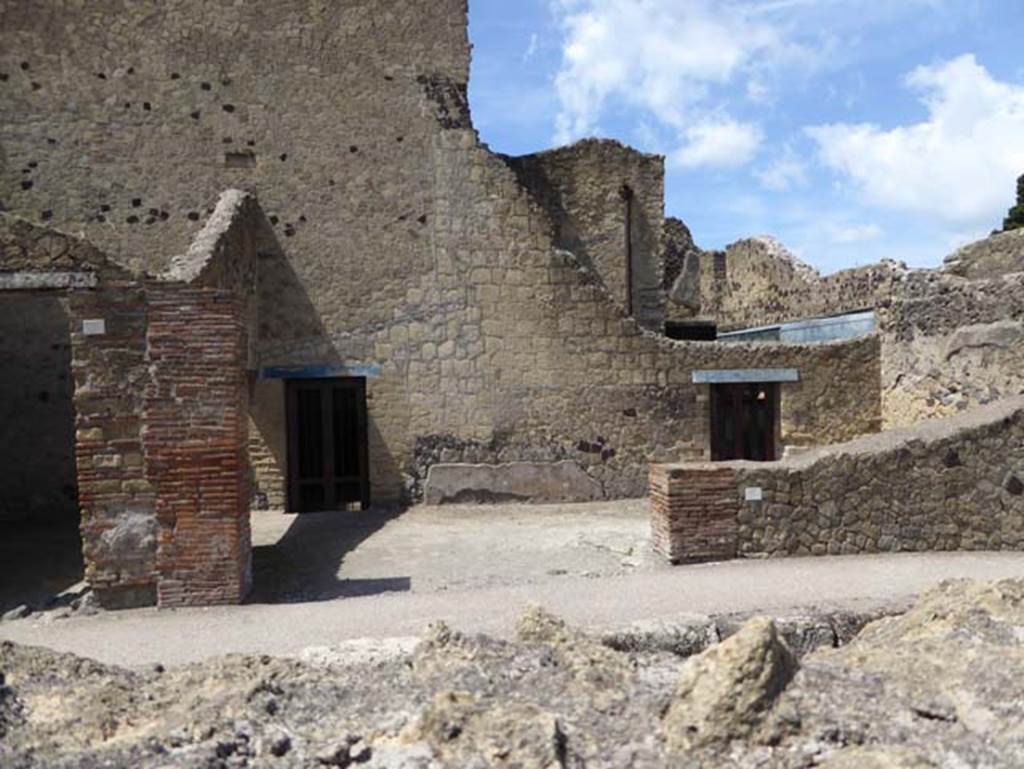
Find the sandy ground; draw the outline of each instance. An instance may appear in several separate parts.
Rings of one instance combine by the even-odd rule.
[[[960,577],[991,579],[1024,575],[1024,553],[938,553],[753,560],[671,567],[648,551],[646,501],[576,505],[420,507],[406,511],[294,516],[260,512],[254,516],[254,570],[256,585],[251,603],[241,606],[169,610],[142,609],[55,620],[49,617],[0,623],[0,639],[42,645],[124,665],[176,664],[233,652],[287,654],[355,639],[408,637],[420,634],[430,622],[441,619],[462,630],[507,635],[527,605],[536,602],[588,629],[601,630],[642,619],[749,611],[784,612],[800,607],[864,610],[904,601],[942,579]]]
[[[419,506],[403,511],[373,510],[362,513],[332,513],[292,515],[259,511],[252,516],[254,559],[254,602],[291,602],[397,591],[434,592],[530,584],[562,576],[598,577],[670,569],[667,563],[650,551],[648,505],[646,499],[610,502],[554,505],[487,505]]]

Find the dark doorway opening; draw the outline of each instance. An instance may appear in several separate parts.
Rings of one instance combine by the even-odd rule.
[[[20,291],[0,294],[0,468],[0,592],[0,612],[18,604],[39,605],[82,579],[83,567],[78,508],[70,326],[63,296],[55,292]]]
[[[288,432],[289,509],[298,512],[310,512],[369,508],[370,502],[365,378],[334,378],[320,379],[288,380],[286,389]]]
[[[773,461],[777,458],[776,449],[776,429],[778,412],[779,390],[777,383],[745,383],[741,384],[717,384],[711,386],[711,448],[713,461],[741,460],[760,461]]]
[[[668,338],[676,340],[703,341],[715,341],[717,337],[717,325],[712,322],[693,322],[665,321],[665,334]]]

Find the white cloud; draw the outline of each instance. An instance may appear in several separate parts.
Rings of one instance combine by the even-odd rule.
[[[1015,179],[1024,168],[1024,87],[995,80],[973,55],[964,55],[939,65],[918,67],[906,77],[906,85],[916,92],[929,113],[925,121],[886,130],[874,124],[835,124],[808,128],[807,133],[817,142],[820,157],[824,164],[854,183],[869,203],[886,208],[928,215],[957,226],[970,227],[995,224],[1009,203]]]
[[[778,192],[786,191],[794,187],[802,186],[807,183],[807,168],[805,163],[793,150],[790,146],[786,146],[780,155],[773,160],[769,165],[756,171],[754,175],[766,189]]]
[[[683,169],[708,168],[735,168],[745,165],[755,156],[763,138],[761,131],[756,125],[738,122],[729,118],[704,120],[688,128],[683,132],[687,143],[671,155],[670,159],[673,164]]]
[[[635,112],[637,120],[650,116],[685,145],[679,161],[691,167],[705,164],[701,157],[716,158],[712,133],[745,149],[744,159],[749,160],[759,141],[760,130],[729,116],[724,91],[738,83],[753,101],[768,99],[772,89],[766,74],[773,64],[802,50],[783,39],[783,35],[748,4],[712,2],[708,0],[553,0],[553,7],[565,35],[561,68],[554,80],[561,108],[556,120],[556,142],[565,143],[599,131],[602,116],[611,108]]]

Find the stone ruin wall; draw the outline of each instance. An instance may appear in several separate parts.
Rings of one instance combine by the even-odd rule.
[[[982,404],[1024,393],[1024,272],[989,279],[972,281],[938,272],[921,271],[913,274],[897,298],[879,312],[882,333],[883,411],[887,426],[907,425],[927,418],[951,416]]]
[[[616,302],[623,307],[631,306],[633,315],[643,327],[658,331],[662,329],[665,316],[665,303],[662,233],[664,218],[664,163],[661,157],[642,154],[617,142],[591,139],[566,147],[537,154],[507,159],[519,181],[541,207],[549,212],[554,227],[557,247],[569,251],[598,274]],[[630,215],[631,292],[626,287],[626,229],[627,209]]]
[[[723,251],[705,251],[687,246],[685,237],[675,239],[688,254],[696,251],[696,265],[691,266],[685,286],[677,286],[683,294],[697,296],[696,300],[688,302],[670,302],[669,318],[673,320],[704,319],[716,322],[721,332],[808,318],[835,315],[877,307],[888,300],[908,270],[897,263],[886,261],[877,264],[853,268],[823,276],[791,254],[776,240],[766,237],[745,239],[730,245]],[[676,280],[668,273],[665,280]]]
[[[934,420],[810,452],[772,465],[738,462],[685,466],[656,466],[651,469],[652,533],[657,550],[675,562],[695,559],[938,550],[1018,550],[1024,547],[1024,397],[1016,397],[946,420]],[[761,499],[749,499],[750,489],[759,490]]]
[[[1006,274],[1024,272],[1024,228],[994,234],[989,237],[962,247],[945,258],[943,266],[943,272],[974,280],[995,278]]]
[[[53,0],[38,4],[0,3],[0,108],[14,118],[0,128],[0,199],[15,213],[84,233],[124,263],[162,271],[170,254],[186,254],[226,187],[255,191],[267,221],[255,243],[259,266],[255,356],[259,367],[317,365],[374,373],[367,380],[371,483],[376,501],[418,494],[429,465],[442,461],[573,460],[597,480],[608,497],[643,493],[647,461],[704,457],[708,443],[707,391],[690,382],[694,368],[799,366],[805,377],[785,406],[793,415],[783,428],[799,442],[828,442],[874,428],[879,417],[870,386],[849,387],[852,369],[870,381],[874,369],[857,362],[878,352],[872,340],[828,348],[684,344],[643,331],[620,311],[612,279],[620,272],[563,252],[551,211],[526,190],[506,159],[490,153],[472,128],[466,98],[469,58],[465,2],[353,2],[316,11],[294,0],[248,14],[243,6],[214,3],[94,3],[75,9]],[[660,162],[602,144],[549,155],[549,166],[575,218],[602,226],[595,254],[614,243],[616,196],[624,182],[633,182],[645,221],[661,212]],[[252,452],[258,496],[268,507],[283,502],[283,382],[261,378],[251,384]],[[645,244],[661,237],[648,223],[636,229]],[[800,397],[830,404],[828,411],[800,403]]]
[[[687,259],[667,260],[666,281],[683,272],[684,261],[689,264],[691,279],[673,282],[677,294],[684,287],[690,301],[669,301],[669,319],[705,318],[718,321],[720,328],[749,327],[874,307],[881,339],[884,426],[901,426],[934,417],[945,416],[1024,392],[1024,323],[1021,310],[1021,269],[1024,265],[1024,237],[1017,232],[1001,233],[966,247],[949,256],[942,270],[909,270],[891,261],[821,276],[771,240],[753,238],[730,246],[724,254],[703,252],[694,246],[687,230],[668,231],[666,252],[687,253]]]

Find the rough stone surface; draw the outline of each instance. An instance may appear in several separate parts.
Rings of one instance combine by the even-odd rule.
[[[970,279],[986,279],[1016,272],[1024,272],[1024,231],[1018,229],[1005,232],[996,233],[989,237],[962,247],[945,258],[943,266],[944,271]]]
[[[791,680],[794,664],[767,619],[752,620],[731,638],[688,660],[658,651],[613,652],[537,609],[524,619],[518,641],[465,636],[441,624],[433,626],[414,650],[362,660],[320,658],[308,661],[257,656],[234,656],[176,668],[129,671],[46,649],[0,644],[0,764],[25,768],[115,766],[156,767],[360,766],[383,767],[732,767],[736,769],[895,768],[980,766],[1015,769],[1024,750],[1024,581],[990,583],[951,582],[930,591],[908,614],[872,622],[849,645],[807,653]],[[693,750],[677,753],[678,724]]]
[[[573,461],[537,463],[518,462],[495,465],[435,464],[430,469],[425,482],[424,499],[425,504],[442,504],[464,502],[499,502],[518,501],[522,502],[589,501],[600,499],[604,496],[601,486]]]
[[[750,620],[732,636],[685,663],[671,704],[661,723],[669,753],[686,756],[692,751],[713,748],[747,736],[755,729],[794,675],[797,665],[795,658],[769,618],[759,617]]]

